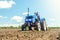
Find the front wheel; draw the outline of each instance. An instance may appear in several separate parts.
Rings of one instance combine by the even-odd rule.
[[[21,28],[23,32],[24,31],[26,30],[26,26],[24,25],[23,24]]]

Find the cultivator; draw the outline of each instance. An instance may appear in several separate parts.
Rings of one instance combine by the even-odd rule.
[[[25,19],[25,23],[22,25],[21,29],[22,28],[22,31],[27,30],[27,27],[28,27],[28,30],[33,30],[34,29],[34,30],[38,30],[39,32],[40,30],[46,31],[47,29],[46,21],[45,18],[40,19],[40,16],[39,16],[38,12],[35,12],[34,15],[29,15],[29,8],[28,8],[28,13]],[[34,16],[35,15],[35,16]]]

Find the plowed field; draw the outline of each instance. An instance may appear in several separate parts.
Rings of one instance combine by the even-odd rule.
[[[59,34],[60,36],[59,32],[60,34],[60,29],[53,29],[46,31],[22,31],[19,29],[0,29],[0,40],[60,40],[59,37],[60,39]]]

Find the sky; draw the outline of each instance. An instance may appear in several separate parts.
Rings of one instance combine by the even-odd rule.
[[[59,28],[60,24],[60,0],[0,0],[0,26],[4,26],[15,25],[13,26],[22,25],[24,23],[24,19],[27,14],[27,8],[31,9],[29,10],[30,14],[34,14],[34,12],[38,11],[39,14],[41,18],[45,18],[46,20],[47,26],[54,27],[58,26]]]

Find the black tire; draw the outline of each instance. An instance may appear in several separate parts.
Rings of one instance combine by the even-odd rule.
[[[23,24],[21,28],[23,32],[24,31],[26,30],[26,26],[24,25]]]
[[[30,25],[29,30],[32,30],[32,27]]]

